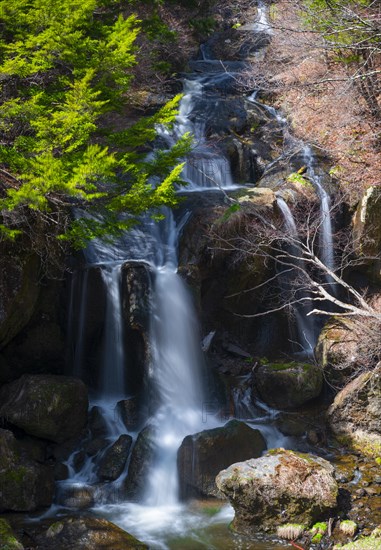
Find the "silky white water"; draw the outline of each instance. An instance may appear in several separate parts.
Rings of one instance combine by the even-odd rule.
[[[289,207],[282,197],[277,196],[277,204],[283,216],[285,228],[289,235],[289,241],[286,245],[290,256],[287,260],[288,265],[285,269],[288,274],[282,275],[287,281],[287,285],[292,291],[292,296],[290,299],[298,300],[294,307],[295,317],[298,336],[297,343],[302,348],[296,351],[303,352],[308,355],[312,354],[316,343],[318,332],[317,327],[312,317],[307,314],[310,314],[312,301],[307,288],[303,288],[303,281],[305,280],[306,268],[303,258],[303,254],[299,238],[298,231],[293,215]],[[295,287],[296,282],[299,288]]]

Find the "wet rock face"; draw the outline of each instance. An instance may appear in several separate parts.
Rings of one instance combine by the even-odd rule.
[[[112,550],[140,550],[147,549],[148,547],[114,524],[104,519],[88,517],[68,517],[58,520],[47,522],[45,524],[44,532],[37,535],[36,538],[38,544],[38,548],[42,550],[50,550],[57,547],[61,550],[93,550],[97,548]]]
[[[145,485],[148,474],[154,457],[155,447],[153,440],[153,430],[149,425],[140,432],[133,448],[127,476],[124,487],[126,494],[129,498],[135,498],[139,497]]]
[[[279,525],[290,523],[309,525],[329,515],[336,506],[338,487],[334,477],[334,469],[332,465],[322,458],[276,448],[262,457],[234,464],[219,473],[216,479],[217,487],[230,501],[235,510],[235,518],[232,526],[239,532],[250,535],[258,531],[274,532]]]
[[[0,274],[0,294],[2,298],[0,310],[0,349],[10,342],[28,322],[31,317],[38,298],[40,288],[38,284],[39,272],[39,262],[37,257],[33,255],[25,256],[25,258],[15,258],[14,251],[2,254]]]
[[[314,365],[301,363],[274,363],[266,365],[259,365],[254,374],[254,389],[259,395],[263,401],[272,407],[279,409],[290,409],[295,408],[318,396],[321,392],[323,381],[323,376],[322,369]]]
[[[24,430],[27,434],[59,443],[79,436],[87,421],[88,398],[86,386],[78,379],[69,377],[50,375],[24,375],[20,379],[3,386],[0,391],[0,418]]]
[[[132,437],[126,434],[123,434],[106,450],[100,462],[98,470],[98,475],[101,480],[108,481],[116,480],[121,475],[124,470],[132,443]]]
[[[237,461],[260,456],[266,448],[265,440],[259,431],[252,429],[243,422],[232,420],[222,427],[203,431],[186,437],[179,448],[177,461],[180,485],[180,491],[182,498],[198,496],[221,496],[215,483],[215,477],[221,469]]]
[[[11,432],[7,430],[0,430],[0,512],[7,511],[27,512],[36,510],[41,507],[48,506],[52,503],[54,488],[54,482],[53,469],[33,461],[23,455],[23,450]]]
[[[359,348],[359,333],[351,320],[345,319],[331,319],[324,327],[319,336],[315,351],[315,355],[317,362],[324,370],[324,375],[328,382],[335,387],[343,387],[350,377],[353,372],[359,365],[358,346]],[[344,369],[340,366],[344,363],[348,366]]]
[[[334,434],[347,443],[366,455],[377,457],[381,456],[381,363],[372,371],[363,373],[351,382],[340,391],[328,411],[328,419],[329,425]]]
[[[368,271],[370,275],[377,283],[381,283],[381,261],[374,258],[378,257],[381,247],[381,187],[369,187],[364,194],[356,212],[353,221],[354,239],[357,255],[364,259],[364,263],[368,266]]]

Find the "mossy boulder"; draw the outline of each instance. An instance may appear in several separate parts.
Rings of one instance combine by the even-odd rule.
[[[133,439],[130,435],[122,434],[104,453],[100,461],[97,473],[100,479],[106,481],[112,481],[117,479],[122,473],[126,465]]]
[[[275,532],[280,525],[295,523],[308,526],[329,517],[337,503],[338,487],[334,477],[334,468],[328,461],[316,456],[278,449],[269,451],[262,457],[234,464],[219,473],[216,479],[217,487],[230,501],[235,511],[235,517],[233,523],[233,528],[240,533],[251,535],[259,531]]]
[[[353,380],[338,393],[328,411],[327,416],[330,428],[339,440],[366,455],[377,457],[381,456],[381,362],[373,371],[365,372]]]
[[[39,279],[39,275],[40,263],[37,255],[29,253],[25,254],[21,257],[12,250],[10,244],[2,254],[0,274],[0,294],[2,298],[0,310],[0,350],[12,340],[28,322],[32,315],[40,292]]]
[[[146,545],[116,525],[104,519],[91,517],[73,517],[64,518],[46,523],[44,532],[36,537],[39,550],[50,550],[57,547],[61,550],[92,550],[101,548],[105,550],[138,550],[149,549]]]
[[[232,419],[224,426],[200,432],[186,437],[179,448],[177,461],[180,485],[181,498],[221,496],[215,483],[215,478],[220,470],[239,460],[244,460],[251,458],[259,457],[266,448],[266,443],[259,430],[253,429],[243,422]]]
[[[6,520],[0,517],[0,550],[23,550],[24,546],[20,543],[13,532],[12,528]]]
[[[23,449],[10,431],[0,429],[0,511],[30,512],[42,507],[49,506],[52,502],[54,490],[54,482],[53,469],[33,461],[23,454]]]
[[[314,398],[318,397],[321,391],[323,382],[323,373],[321,369],[315,365],[306,363],[291,362],[289,363],[271,363],[260,365],[255,369],[254,376],[254,390],[265,403],[274,408],[286,410],[296,408]]]
[[[128,470],[128,475],[124,483],[124,489],[127,497],[135,499],[140,496],[145,486],[146,480],[153,462],[156,446],[154,440],[154,429],[150,426],[146,426],[139,434],[131,453],[131,458]]]
[[[358,350],[360,337],[355,325],[350,319],[345,319],[333,318],[325,324],[319,336],[315,351],[315,356],[317,363],[321,366],[324,371],[324,375],[328,382],[335,387],[343,387],[353,372],[359,365],[359,357]]]
[[[70,377],[51,375],[24,375],[19,379],[3,386],[0,391],[0,418],[24,430],[27,434],[59,443],[79,436],[87,421],[88,398],[86,387],[81,380]]]

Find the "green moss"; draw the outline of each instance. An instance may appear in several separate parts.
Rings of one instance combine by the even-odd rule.
[[[348,434],[339,434],[335,436],[339,443],[345,447],[352,449],[359,452],[363,455],[373,458],[379,458],[381,454],[381,444],[366,438],[366,436],[362,436],[361,439],[356,439]]]
[[[335,545],[333,549],[334,550],[380,550],[380,539],[371,535],[370,537],[361,537],[357,540],[344,545]]]
[[[269,363],[265,365],[275,371],[281,371],[285,370],[302,368],[303,372],[307,372],[311,369],[312,365],[308,363],[300,363],[293,361],[286,363],[274,362],[276,363]]]
[[[310,531],[313,535],[318,533],[323,534],[324,534],[327,532],[328,526],[326,522],[319,522],[314,524]]]
[[[312,537],[311,542],[314,543],[320,543],[323,536],[323,534],[319,533],[317,533]]]
[[[375,461],[376,461],[377,464],[381,466],[381,457],[376,457]]]
[[[21,550],[24,548],[14,535],[10,526],[6,520],[0,517],[0,550]]]
[[[354,536],[357,530],[357,525],[354,521],[348,520],[344,520],[340,522],[340,524],[339,528],[341,532],[350,537]]]

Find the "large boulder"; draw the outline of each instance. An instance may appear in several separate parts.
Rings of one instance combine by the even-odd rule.
[[[154,458],[155,449],[156,447],[154,441],[154,429],[150,426],[146,426],[139,434],[132,451],[131,458],[128,471],[128,475],[125,482],[124,487],[126,494],[129,498],[135,499],[140,496],[145,485],[148,474]]]
[[[10,525],[4,518],[0,518],[0,550],[24,550],[24,547],[16,537]]]
[[[133,439],[130,435],[122,434],[104,453],[100,461],[97,474],[98,472],[99,479],[109,481],[116,480],[123,472],[128,458]]]
[[[53,499],[54,487],[54,482],[53,469],[47,466],[42,465],[32,461],[23,454],[23,450],[11,432],[7,430],[0,429],[0,512],[5,511],[30,512],[42,507],[51,505]]]
[[[31,253],[21,256],[14,251],[11,245],[7,245],[2,251],[0,275],[0,294],[2,298],[2,304],[0,310],[0,350],[13,339],[29,321],[33,313],[38,297],[40,289],[39,283],[39,275],[40,263],[36,254]]]
[[[88,398],[86,387],[82,381],[76,378],[52,375],[24,375],[20,379],[3,386],[0,391],[0,418],[24,430],[27,434],[59,443],[79,436],[87,421]]]
[[[177,460],[180,484],[180,491],[182,498],[198,496],[221,496],[215,483],[215,478],[220,470],[237,461],[252,458],[259,457],[266,448],[266,443],[259,430],[253,429],[243,422],[232,420],[222,427],[206,430],[186,437],[179,448]]]
[[[57,547],[61,550],[92,550],[96,549],[113,550],[141,550],[149,548],[145,544],[137,540],[131,535],[114,524],[104,519],[91,517],[69,517],[57,520],[52,520],[45,525],[44,532],[36,536],[39,550],[50,550]]]
[[[359,345],[361,336],[352,320],[344,318],[333,318],[325,324],[325,325],[319,336],[315,351],[315,357],[317,362],[323,369],[325,377],[329,383],[335,387],[342,387],[346,382],[353,372],[359,365]]]
[[[323,518],[329,517],[336,504],[338,492],[338,487],[334,477],[334,468],[330,463],[320,457],[279,449],[269,451],[262,457],[235,464],[220,472],[216,479],[217,487],[230,501],[235,511],[233,526],[238,532],[251,535],[259,531],[275,532],[280,525],[289,523],[309,525]]]
[[[308,401],[319,396],[322,388],[323,380],[323,373],[321,369],[315,365],[305,363],[291,362],[289,363],[271,363],[258,366],[254,372],[254,390],[266,404],[277,409],[291,409],[302,405]]]
[[[365,372],[353,380],[338,393],[328,411],[328,422],[332,431],[342,442],[350,445],[365,455],[379,457],[381,453],[381,362],[373,371]]]
[[[367,188],[359,204],[353,220],[353,229],[355,248],[357,255],[363,259],[368,268],[369,275],[377,282],[381,282],[381,260],[379,256],[381,248],[381,187],[377,186]]]

